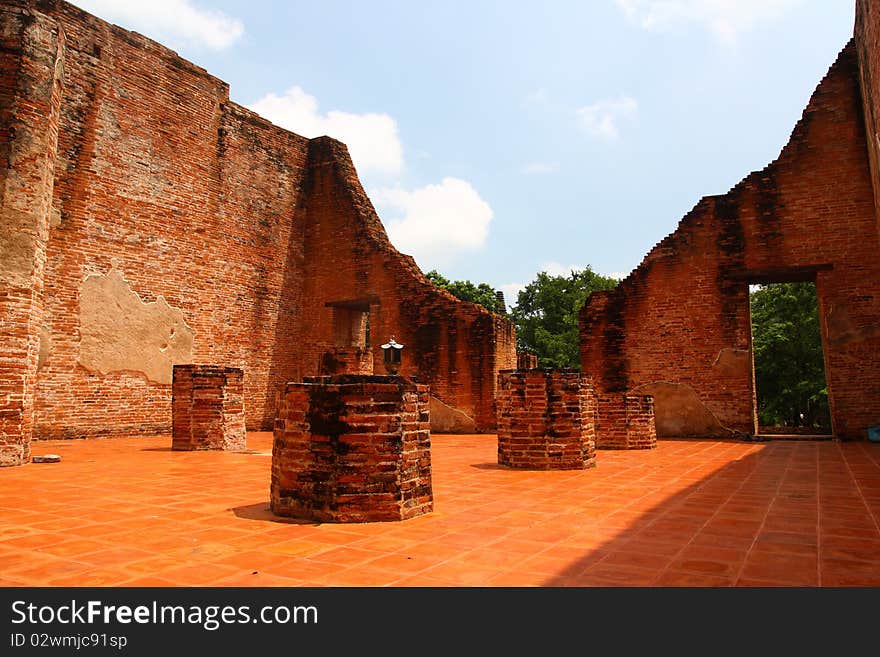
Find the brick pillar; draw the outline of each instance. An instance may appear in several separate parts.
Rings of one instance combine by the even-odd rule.
[[[40,330],[43,319],[43,278],[49,234],[62,86],[65,37],[57,22],[22,7],[2,5],[0,9],[0,466],[20,465],[29,461],[34,420],[33,412]]]
[[[303,383],[288,383],[281,394],[274,432],[271,484],[271,509],[276,515],[302,517],[324,522],[362,522],[404,520],[433,511],[431,471],[428,386],[415,384],[401,376],[342,376],[306,377]]]
[[[507,370],[499,372],[498,421],[498,463],[512,467],[528,469],[583,469],[595,466],[595,434],[596,400],[591,383],[581,372],[569,370],[532,370]]]
[[[246,448],[246,435],[244,405],[243,370],[239,368],[187,364],[173,366],[172,403],[172,450],[241,450]]]
[[[598,416],[597,447],[604,449],[651,449],[656,447],[656,434],[653,397],[649,395],[634,395],[614,393],[598,395]]]

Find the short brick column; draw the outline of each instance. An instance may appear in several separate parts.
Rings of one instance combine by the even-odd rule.
[[[241,450],[246,448],[246,435],[243,388],[243,369],[229,367],[187,364],[173,366],[172,403],[172,450]]]
[[[604,449],[651,449],[657,446],[653,396],[649,395],[640,395],[612,393],[599,395],[599,415],[597,435],[597,447]]]
[[[510,467],[528,469],[583,469],[595,466],[595,433],[596,401],[590,381],[578,371],[531,369],[527,370],[504,370],[499,373],[498,416],[498,463]]]
[[[431,468],[429,401],[428,386],[416,384],[401,376],[338,375],[305,378],[303,383],[288,383],[280,396],[274,431],[271,483],[271,509],[276,515],[302,517],[324,522],[363,522],[403,520],[433,511]]]

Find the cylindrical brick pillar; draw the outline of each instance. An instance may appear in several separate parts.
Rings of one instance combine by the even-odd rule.
[[[528,469],[583,469],[595,466],[595,432],[596,402],[591,383],[579,371],[569,370],[530,369],[526,370],[504,370],[499,373],[498,417],[498,463],[510,467]]]
[[[650,395],[640,395],[611,393],[599,395],[598,404],[599,414],[597,436],[597,446],[601,449],[653,449],[657,445],[653,397]]]
[[[271,509],[276,515],[302,517],[325,522],[364,522],[403,520],[433,511],[431,471],[429,397],[427,385],[420,385],[400,376],[381,376],[340,375],[305,378],[303,383],[287,383],[280,397],[273,442],[271,488]]]

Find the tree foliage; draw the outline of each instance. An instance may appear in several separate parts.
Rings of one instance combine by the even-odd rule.
[[[518,349],[537,354],[540,367],[580,367],[578,313],[588,296],[595,291],[612,289],[619,282],[615,279],[597,274],[588,266],[582,270],[572,270],[568,276],[556,276],[542,272],[520,292],[511,314],[516,325]]]
[[[785,425],[829,429],[830,423],[816,291],[813,283],[785,283],[761,286],[750,294],[759,425],[767,426]]]
[[[434,270],[427,272],[426,277],[436,286],[449,292],[454,296],[460,299],[481,305],[493,312],[500,314],[506,314],[506,309],[503,303],[498,299],[496,290],[487,283],[480,283],[476,285],[469,280],[461,281],[451,281]]]

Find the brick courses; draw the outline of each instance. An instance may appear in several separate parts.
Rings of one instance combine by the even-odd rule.
[[[61,98],[61,83],[66,43],[63,31],[46,17],[21,11],[14,6],[0,5],[0,154],[0,332],[0,466],[20,465],[30,460],[29,442],[34,431],[33,415],[40,333],[45,317],[44,273],[46,265]]]
[[[705,197],[680,222],[677,229],[654,247],[638,267],[613,290],[592,294],[580,314],[582,370],[593,376],[600,398],[655,391],[656,417],[675,415],[678,435],[690,435],[689,420],[722,436],[756,433],[755,398],[749,314],[749,283],[815,280],[818,295],[828,390],[834,434],[842,438],[866,439],[866,428],[880,423],[880,245],[874,199],[878,184],[869,167],[868,153],[876,151],[878,16],[873,2],[860,1],[857,39],[846,46],[817,88],[781,155],[763,170],[749,175],[725,195]],[[865,138],[865,116],[873,117],[869,140]],[[859,85],[872,91],[863,97]]]
[[[3,152],[5,239],[10,239],[9,212],[14,211],[34,237],[26,252],[27,276],[1,292],[2,340],[0,462],[22,463],[30,437],[59,438],[167,433],[171,428],[171,386],[156,383],[137,371],[91,372],[80,363],[79,292],[85,278],[118,270],[145,304],[162,298],[181,312],[194,335],[192,360],[243,368],[247,427],[255,430],[272,426],[276,393],[285,382],[322,372],[322,355],[335,348],[333,302],[366,302],[374,341],[357,346],[381,360],[379,345],[392,333],[407,346],[402,373],[432,384],[432,394],[475,419],[480,432],[494,429],[495,372],[516,363],[512,323],[476,305],[462,302],[429,284],[411,258],[395,251],[361,186],[345,145],[328,138],[310,140],[279,128],[230,100],[228,85],[154,41],[109,24],[61,0],[0,0],[4,49],[0,56],[0,148]],[[41,331],[47,356],[37,372]],[[369,357],[362,353],[357,368],[367,372]]]
[[[519,369],[499,372],[498,415],[498,464],[516,468],[542,470],[559,469],[583,469],[595,466],[596,426],[596,399],[591,384],[581,373],[573,370]]]
[[[538,359],[537,355],[529,352],[517,352],[517,365],[516,369],[521,370],[538,369]]]
[[[276,515],[302,517],[324,522],[365,522],[403,520],[430,512],[433,508],[431,467],[428,387],[397,376],[371,376],[341,375],[325,377],[307,377],[303,383],[288,383],[281,395],[274,433],[271,484],[271,509]]]
[[[246,448],[246,436],[243,385],[243,371],[238,368],[190,364],[174,366],[172,390],[172,450],[242,450]]]
[[[611,393],[598,398],[597,448],[606,449],[652,449],[656,447],[657,436],[655,422],[653,397],[649,395],[617,394]]]

